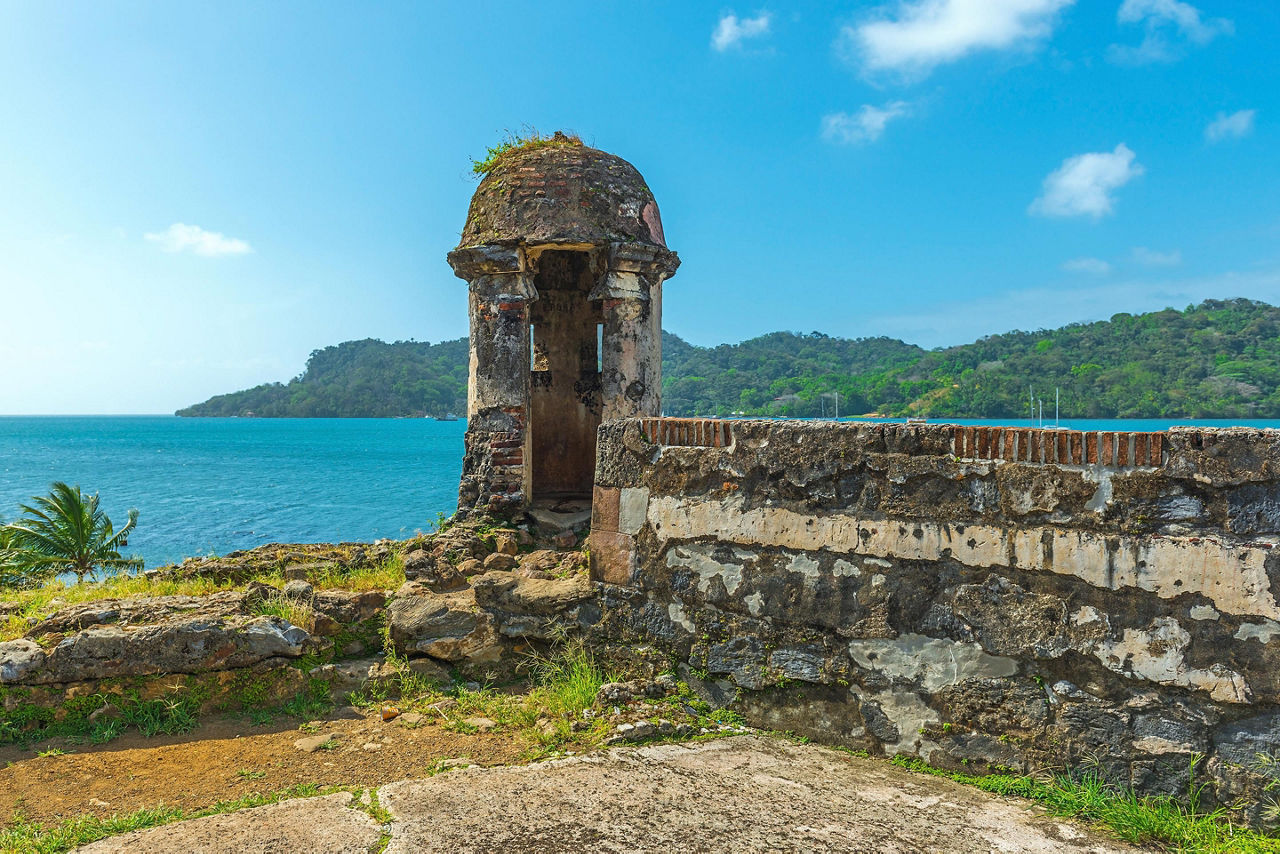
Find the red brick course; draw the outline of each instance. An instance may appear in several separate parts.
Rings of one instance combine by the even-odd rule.
[[[641,428],[650,442],[666,446],[715,447],[726,447],[732,443],[732,432],[729,422],[711,419],[651,418],[641,420]]]
[[[1013,427],[954,425],[951,429],[951,446],[954,456],[961,459],[1024,462],[1036,464],[1081,465],[1097,464],[1116,467],[1160,467],[1163,463],[1163,439],[1161,433],[1145,433],[1082,431]],[[727,447],[733,443],[732,422],[714,419],[676,418],[649,418],[640,420],[640,426],[649,441],[664,446],[702,447]],[[887,433],[906,429],[901,424],[874,425]]]
[[[954,426],[952,439],[953,455],[962,459],[1019,461],[1041,464],[1074,465],[1097,464],[1118,467],[1160,467],[1163,462],[1163,437],[1158,433],[1081,432],[1068,430]]]

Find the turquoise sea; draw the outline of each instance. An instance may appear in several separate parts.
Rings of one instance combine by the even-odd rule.
[[[131,506],[139,509],[141,518],[125,552],[143,557],[148,568],[178,561],[187,556],[227,552],[272,542],[368,541],[384,537],[403,538],[433,528],[438,515],[456,510],[465,423],[424,419],[192,419],[169,416],[67,417],[0,417],[0,514],[7,522],[19,514],[18,504],[46,491],[51,481],[64,480],[100,494],[101,506],[118,526]]]
[[[50,482],[61,479],[99,493],[106,513],[120,525],[131,506],[140,509],[140,522],[127,550],[153,567],[194,555],[221,554],[270,542],[368,541],[383,537],[402,538],[433,527],[439,515],[454,512],[466,422],[442,422],[426,419],[189,419],[170,416],[67,417],[0,417],[0,516],[9,521],[18,515],[18,504],[46,491]],[[1280,426],[1279,421],[1063,420],[1061,426],[1089,430],[1163,430],[1174,424]],[[955,423],[1028,425],[1027,419],[961,420]]]

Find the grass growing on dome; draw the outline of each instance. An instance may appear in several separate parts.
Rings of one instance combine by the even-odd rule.
[[[544,135],[531,126],[525,126],[520,132],[506,131],[506,136],[497,145],[487,148],[485,156],[480,160],[472,159],[472,170],[475,175],[480,176],[486,175],[500,163],[503,158],[512,153],[551,147],[580,147],[585,144],[575,132],[557,131],[550,135]]]

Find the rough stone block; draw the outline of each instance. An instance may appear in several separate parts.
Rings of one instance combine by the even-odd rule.
[[[601,530],[593,530],[590,538],[591,580],[626,586],[632,583],[636,569],[635,539],[629,535]]]
[[[616,530],[621,533],[631,535],[637,534],[645,523],[647,515],[649,495],[649,489],[645,487],[631,488],[621,488]]]
[[[619,532],[619,525],[621,490],[615,487],[605,487],[596,485],[593,490],[592,513],[591,527],[593,531],[612,532]]]

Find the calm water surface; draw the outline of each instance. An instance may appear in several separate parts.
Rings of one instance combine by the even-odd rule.
[[[157,566],[193,555],[226,552],[271,542],[322,542],[402,538],[432,527],[439,513],[454,512],[461,466],[465,421],[441,422],[425,419],[190,419],[167,416],[130,417],[0,417],[0,516],[11,521],[31,496],[46,493],[52,480],[64,480],[100,494],[102,507],[118,526],[131,506],[140,509],[139,524],[125,552],[143,557],[147,566]]]
[[[129,417],[0,417],[0,515],[8,521],[18,515],[18,504],[46,491],[53,480],[63,480],[100,493],[104,510],[120,525],[131,506],[141,510],[140,524],[127,549],[153,567],[194,555],[226,552],[272,542],[325,542],[401,538],[432,527],[439,514],[455,510],[466,422],[441,422],[425,419],[191,419],[166,416]],[[1278,421],[1062,420],[1062,426],[1086,430],[1163,430],[1175,424],[1280,427]],[[961,420],[957,423],[1027,425],[1028,420]]]

